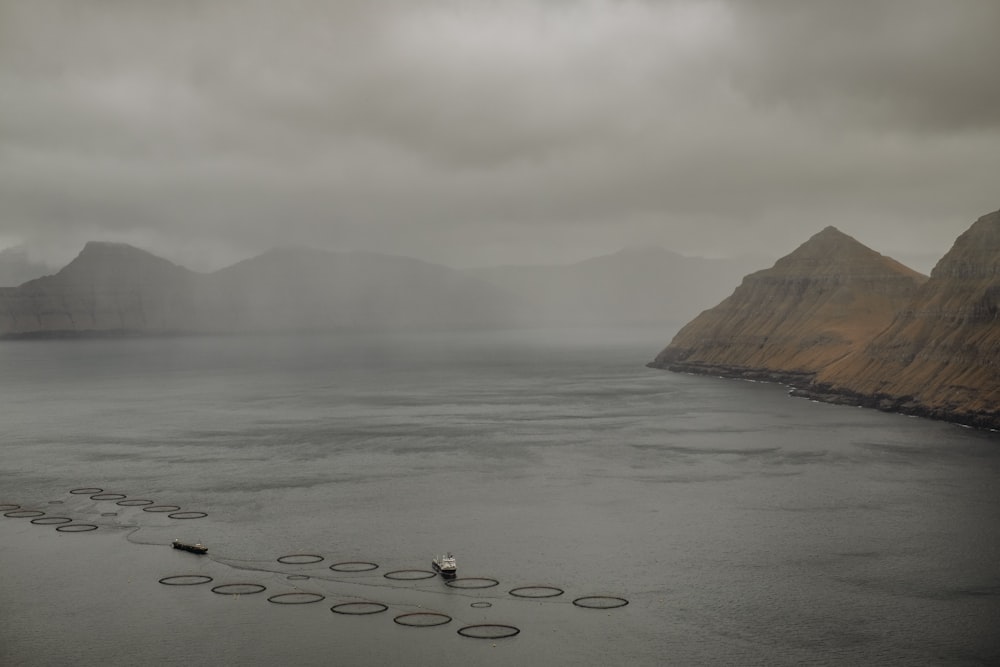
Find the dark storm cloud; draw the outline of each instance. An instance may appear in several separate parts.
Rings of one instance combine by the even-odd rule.
[[[737,80],[751,96],[773,103],[800,104],[811,112],[825,117],[824,107],[831,105],[836,114],[867,117],[893,127],[909,125],[915,129],[942,131],[997,127],[1000,123],[1000,91],[989,63],[1000,62],[1000,41],[995,38],[1000,19],[1000,4],[986,0],[944,3],[933,0],[897,0],[892,2],[844,3],[745,2],[732,4],[751,40],[736,64]]]
[[[383,250],[458,265],[569,260],[651,242],[684,252],[723,255],[749,251],[783,254],[829,223],[885,253],[942,253],[976,216],[996,208],[996,176],[1000,171],[999,89],[990,82],[1000,55],[992,29],[1000,23],[1000,5],[990,2],[477,2],[0,2],[0,245],[21,241],[68,254],[92,237],[129,241],[188,263],[210,266],[284,243]]]

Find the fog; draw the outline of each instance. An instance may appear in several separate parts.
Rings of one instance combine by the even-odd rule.
[[[24,244],[33,260],[61,267],[90,239],[131,243],[199,271],[216,270],[281,245],[391,253],[457,268],[574,263],[629,247],[657,247],[699,258],[781,257],[830,223],[869,246],[926,272],[978,216],[996,209],[1000,151],[1000,92],[994,76],[1000,57],[1000,3],[905,0],[850,3],[579,1],[235,2],[112,3],[94,0],[37,3],[0,0],[0,248]]]

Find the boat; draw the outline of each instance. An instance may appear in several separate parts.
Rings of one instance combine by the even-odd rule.
[[[207,554],[208,548],[199,543],[191,544],[181,543],[178,539],[175,539],[172,544],[173,548],[182,550],[197,554]]]
[[[444,555],[434,557],[432,561],[432,565],[435,571],[446,577],[455,577],[457,573],[457,569],[456,560],[452,553],[449,552]]]

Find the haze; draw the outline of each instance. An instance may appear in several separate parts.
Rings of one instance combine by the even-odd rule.
[[[864,2],[457,2],[410,0],[403,2],[24,2],[0,1],[0,248],[22,244],[50,263],[66,262],[89,240],[129,242],[198,270],[211,270],[282,244],[400,254],[456,267],[572,262],[631,246],[659,246],[691,256],[784,255],[829,223],[881,252],[926,272],[975,218],[996,208],[1000,153],[1000,88],[996,84],[1000,4],[991,0]]]

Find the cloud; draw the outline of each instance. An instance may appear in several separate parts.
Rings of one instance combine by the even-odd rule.
[[[995,174],[1000,173],[999,90],[990,82],[1000,55],[991,27],[1000,24],[996,3],[877,2],[845,3],[569,1],[247,2],[122,3],[97,0],[27,4],[0,1],[0,199],[5,202],[0,236],[66,250],[91,238],[125,240],[206,267],[286,243],[382,250],[458,265],[572,260],[647,242],[684,252],[723,255],[747,251],[782,254],[830,223],[885,253],[941,253],[977,216],[997,208]]]

